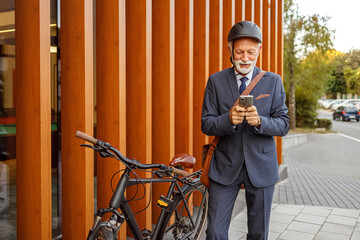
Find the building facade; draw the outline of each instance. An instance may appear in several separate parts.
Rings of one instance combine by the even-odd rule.
[[[263,31],[263,48],[257,64],[260,68],[282,75],[283,47],[282,32],[283,0],[101,0],[1,0],[0,5],[0,235],[0,239],[85,239],[94,219],[95,208],[107,206],[112,193],[109,184],[114,173],[123,167],[118,161],[98,157],[89,149],[79,148],[83,142],[75,137],[75,132],[79,130],[109,142],[129,158],[135,158],[144,163],[168,163],[175,153],[184,152],[201,159],[202,145],[209,142],[211,138],[201,133],[200,120],[203,95],[208,76],[231,65],[227,49],[227,35],[232,25],[241,20],[255,21]],[[148,185],[144,191],[139,188],[138,194],[147,196],[131,205],[136,211],[145,208],[150,200],[155,203],[167,186],[160,186],[153,189],[151,199]],[[154,203],[136,216],[141,227],[151,229],[151,223],[157,220],[159,210]],[[279,160],[281,165],[281,138],[276,138]],[[136,189],[128,189],[127,195],[134,196]],[[124,229],[120,234],[122,240],[128,233]],[[196,169],[201,169],[201,162],[197,161]],[[151,173],[140,173],[143,178]]]

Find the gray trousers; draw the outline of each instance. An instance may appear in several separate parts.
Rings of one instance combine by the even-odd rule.
[[[267,240],[268,236],[270,216],[272,200],[274,192],[274,185],[262,188],[257,188],[252,185],[249,179],[246,168],[244,164],[237,180],[230,185],[222,185],[210,179],[209,194],[209,198],[208,225],[206,230],[207,240],[228,240],[228,232],[231,220],[231,217],[234,205],[236,199],[242,183],[244,182],[246,198],[248,223],[247,221],[248,229],[247,240]]]

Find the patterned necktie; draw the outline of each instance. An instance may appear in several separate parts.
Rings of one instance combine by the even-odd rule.
[[[249,79],[247,77],[243,77],[240,79],[242,83],[241,84],[239,90],[240,96],[245,89],[246,87],[246,81]]]

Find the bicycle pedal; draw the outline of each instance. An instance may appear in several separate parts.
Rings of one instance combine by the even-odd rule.
[[[143,239],[151,239],[152,233],[153,232],[147,229],[144,229],[140,232],[142,233],[142,237],[146,237]]]
[[[172,204],[173,200],[167,198],[162,195],[161,195],[157,205],[161,208],[167,211],[168,212],[169,212],[171,204]]]

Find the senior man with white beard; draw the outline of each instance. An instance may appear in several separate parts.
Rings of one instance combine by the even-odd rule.
[[[289,129],[289,118],[287,114],[288,109],[285,104],[285,93],[280,75],[267,71],[260,80],[250,92],[254,100],[253,105],[246,108],[237,104],[239,96],[251,84],[252,80],[262,71],[255,65],[261,49],[262,36],[260,28],[254,23],[247,21],[242,21],[235,24],[231,29],[228,36],[228,45],[232,67],[211,75],[208,80],[204,96],[201,122],[202,130],[205,134],[220,137],[209,168],[209,201],[208,224],[206,232],[208,240],[227,240],[232,211],[238,193],[242,184],[244,185],[247,206],[248,228],[247,239],[258,240],[268,239],[269,223],[274,186],[279,179],[276,150],[274,136],[285,136]]]

